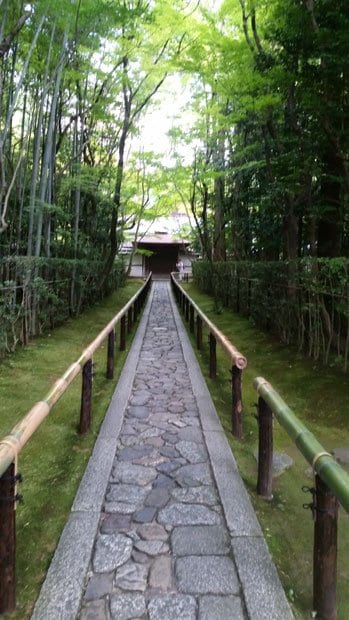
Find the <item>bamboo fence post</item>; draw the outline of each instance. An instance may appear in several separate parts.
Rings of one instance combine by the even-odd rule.
[[[107,363],[106,378],[109,379],[113,379],[114,375],[114,360],[115,338],[115,329],[112,329],[109,334],[108,337]]]
[[[89,359],[84,365],[82,371],[82,388],[81,401],[80,424],[79,431],[82,435],[87,433],[90,429],[91,423],[91,411],[92,389],[92,359]]]
[[[196,343],[197,341],[197,346],[198,350],[201,350],[202,348],[202,328],[203,330],[202,324],[202,320],[200,316],[198,314],[197,317],[196,321],[197,325],[197,329],[196,334],[197,334],[197,338]]]
[[[336,603],[337,558],[337,535],[338,513],[338,501],[335,495],[331,492],[326,483],[322,481],[319,475],[315,475],[315,480],[314,515],[315,513],[314,532],[313,579],[313,606],[318,620],[337,620]]]
[[[258,459],[258,469],[257,494],[270,500],[272,497],[272,471],[273,449],[273,436],[272,421],[273,417],[272,410],[262,397],[259,397],[258,402],[258,416],[259,436]]]
[[[194,333],[195,327],[194,307],[190,304],[189,305],[189,320],[190,332],[193,333]]]
[[[16,581],[15,578],[16,541],[15,516],[15,504],[16,500],[15,491],[16,486],[15,469],[14,463],[12,462],[0,479],[0,614],[11,613],[15,608]]]
[[[132,307],[130,307],[127,314],[127,330],[129,334],[132,330],[133,322],[133,312]]]
[[[210,333],[209,338],[210,355],[210,359],[209,374],[210,378],[215,378],[217,373],[217,368],[216,347],[216,339],[212,333]]]
[[[242,437],[242,391],[241,387],[242,377],[242,370],[235,365],[233,365],[231,370],[232,380],[232,430],[233,436],[239,439],[243,438]]]
[[[120,325],[120,351],[125,351],[126,349],[126,315],[121,316]]]

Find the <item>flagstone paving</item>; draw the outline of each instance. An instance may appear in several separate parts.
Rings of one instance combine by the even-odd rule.
[[[149,320],[138,362],[131,396],[119,438],[111,475],[109,482],[79,620],[146,618],[153,620],[189,620],[197,618],[233,618],[237,620],[245,618],[241,589],[231,551],[229,536],[211,469],[203,433],[200,426],[199,413],[170,305],[167,286],[156,284]]]
[[[228,443],[166,282],[155,282],[152,291],[80,486],[32,615],[32,620],[242,620],[292,620],[292,614]]]

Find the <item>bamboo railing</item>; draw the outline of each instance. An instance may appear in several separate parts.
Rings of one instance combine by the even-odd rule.
[[[146,281],[139,290],[84,350],[77,361],[73,363],[57,381],[43,399],[37,402],[7,436],[0,440],[0,614],[12,612],[15,606],[15,505],[19,497],[16,491],[16,485],[21,476],[17,473],[17,460],[22,449],[51,411],[53,407],[66,391],[77,376],[82,372],[82,387],[80,421],[80,433],[84,434],[89,430],[91,422],[92,365],[92,356],[106,339],[108,339],[107,362],[106,377],[112,380],[114,369],[114,358],[115,326],[120,322],[120,350],[126,350],[126,331],[130,332],[133,325],[136,320],[145,301],[151,285],[152,277],[151,272]]]
[[[315,475],[314,487],[303,486],[302,491],[311,493],[312,501],[308,504],[303,504],[303,508],[310,508],[314,522],[313,571],[313,610],[319,620],[336,620],[337,542],[338,502],[349,512],[349,475],[324,448],[316,438],[298,418],[268,381],[258,376],[253,382],[259,396],[257,410],[259,432],[257,494],[266,499],[272,499],[273,467],[273,414],[292,439],[299,450],[312,467]],[[215,342],[220,343],[237,369],[246,367],[246,360],[221,332],[209,320],[176,280],[175,274],[171,274],[172,286],[178,303],[189,323],[191,333],[195,331],[194,311],[197,316],[197,345],[200,350],[202,343],[202,321],[206,324],[210,332],[210,377],[215,377],[216,371]],[[212,359],[211,338],[214,338],[213,355]],[[234,398],[233,401],[233,427],[238,423],[234,421]],[[238,387],[238,395],[241,399],[241,383]]]
[[[210,378],[214,378],[216,375],[217,360],[216,355],[216,344],[218,342],[227,355],[232,365],[231,369],[232,393],[232,433],[236,438],[241,439],[243,422],[242,393],[242,370],[247,367],[247,362],[246,358],[208,318],[186,292],[176,279],[176,274],[172,272],[171,277],[172,289],[179,305],[183,312],[185,317],[189,324],[191,333],[195,333],[195,313],[196,315],[196,343],[199,350],[202,348],[202,329],[204,324],[209,331],[210,365]]]
[[[311,488],[304,486],[302,490],[311,493],[313,501],[302,506],[311,509],[314,522],[313,575],[313,608],[316,613],[316,617],[322,620],[336,620],[337,616],[336,606],[338,503],[349,513],[349,475],[325,449],[316,438],[298,418],[268,381],[258,376],[254,381],[254,386],[259,396],[258,403],[259,446],[257,493],[266,498],[272,498],[273,414],[312,467],[315,477],[315,485]]]

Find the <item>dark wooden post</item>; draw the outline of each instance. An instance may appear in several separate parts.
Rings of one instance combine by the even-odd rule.
[[[16,588],[15,573],[16,531],[15,528],[15,487],[16,483],[15,476],[15,465],[12,463],[0,479],[0,614],[11,613],[15,608],[15,592]]]
[[[120,322],[120,351],[125,351],[126,349],[126,315],[123,315]]]
[[[107,363],[106,378],[109,379],[113,379],[114,375],[114,359],[115,337],[115,330],[113,329],[108,335],[108,344],[107,359]]]
[[[136,299],[133,305],[133,322],[135,323],[137,321],[138,313],[138,299]]]
[[[272,498],[272,471],[273,449],[272,411],[262,397],[259,397],[258,402],[258,414],[259,436],[258,459],[258,470],[257,493],[263,497],[270,499]]]
[[[217,369],[216,350],[216,340],[213,334],[211,332],[209,336],[210,354],[210,363],[209,374],[210,378],[215,378],[217,373]]]
[[[196,322],[197,324],[197,346],[198,350],[201,350],[202,348],[202,320],[200,316],[198,314],[197,316]]]
[[[242,437],[242,391],[241,387],[242,375],[242,370],[233,365],[231,370],[232,380],[232,432],[234,436],[239,439],[243,438]]]
[[[192,305],[190,303],[189,305],[189,317],[190,332],[193,333],[194,333],[195,329],[195,324],[194,309]]]
[[[130,333],[132,329],[133,323],[133,311],[132,306],[131,306],[128,311],[127,320],[127,329],[128,333]]]
[[[238,275],[237,280],[236,298],[236,312],[239,313],[240,311],[240,278]]]
[[[185,297],[185,319],[188,323],[189,322],[190,306],[188,298]]]
[[[315,477],[315,495],[314,500],[315,504],[314,541],[313,572],[313,606],[317,620],[337,620],[336,603],[337,556],[337,532],[338,510],[338,502],[336,497],[317,474]]]
[[[80,426],[79,430],[80,434],[86,434],[90,430],[91,422],[91,410],[92,388],[92,360],[90,359],[83,365],[82,376],[82,386],[81,405],[80,422]]]

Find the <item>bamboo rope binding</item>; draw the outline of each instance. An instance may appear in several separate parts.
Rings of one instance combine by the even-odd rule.
[[[333,457],[329,452],[325,451],[322,451],[314,455],[312,462],[312,468],[315,474],[315,467],[317,462],[321,457],[326,456],[327,456],[333,459]]]

